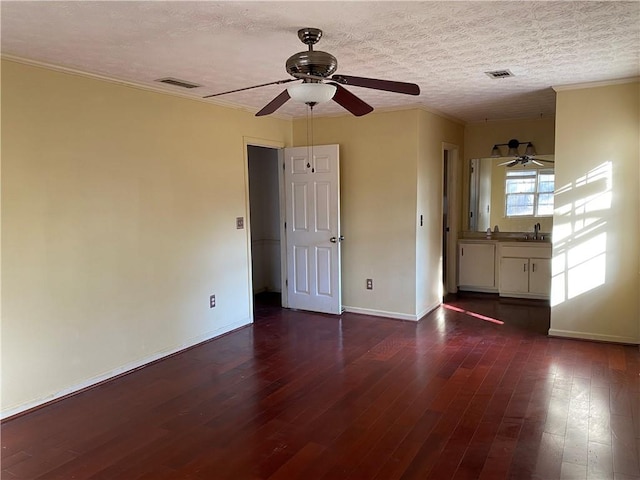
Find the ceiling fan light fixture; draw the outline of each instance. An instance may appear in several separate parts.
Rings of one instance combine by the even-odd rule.
[[[287,86],[288,95],[295,101],[307,104],[311,103],[315,105],[316,104],[323,103],[331,100],[336,92],[336,86],[324,83],[308,82],[310,83],[300,83]]]
[[[525,154],[525,155],[530,156],[535,156],[536,154],[535,148],[531,142],[529,142],[526,147]]]
[[[516,147],[509,147],[508,154],[508,156],[519,156],[518,148]]]
[[[492,150],[491,153],[491,157],[495,158],[502,157],[501,152],[498,146],[496,145],[494,145]]]

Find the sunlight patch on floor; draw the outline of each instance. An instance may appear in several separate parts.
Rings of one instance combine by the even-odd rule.
[[[496,324],[503,325],[504,323],[503,321],[490,317],[480,314],[473,312],[457,307],[443,303],[442,306],[447,309],[468,315],[472,317],[476,318]]]

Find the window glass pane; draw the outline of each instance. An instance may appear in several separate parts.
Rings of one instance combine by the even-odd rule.
[[[554,192],[554,174],[539,174],[539,179],[538,192]]]
[[[554,171],[550,169],[534,169],[526,170],[506,170],[505,192],[506,202],[506,216],[549,216],[553,215],[554,199]]]
[[[548,216],[553,214],[554,200],[552,193],[545,193],[543,194],[539,194],[538,198],[537,215],[542,216]]]
[[[506,216],[514,216],[533,215],[534,211],[534,194],[508,194],[506,198]]]
[[[531,193],[535,192],[536,183],[534,178],[526,178],[514,179],[508,178],[506,184],[506,194],[521,193]]]

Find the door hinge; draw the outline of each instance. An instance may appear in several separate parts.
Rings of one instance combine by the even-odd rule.
[[[285,286],[288,287],[288,279],[285,279]]]
[[[287,227],[287,223],[285,220],[284,225],[284,226],[285,231]]]
[[[283,168],[283,172],[286,168],[285,165],[285,163],[282,164]]]

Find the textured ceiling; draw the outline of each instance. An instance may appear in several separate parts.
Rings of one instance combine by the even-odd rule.
[[[288,78],[283,64],[291,54],[306,49],[295,34],[300,27],[319,27],[325,32],[316,49],[332,53],[339,60],[337,73],[418,83],[422,91],[419,98],[355,87],[348,88],[377,109],[419,104],[467,122],[554,115],[556,97],[550,86],[626,78],[640,75],[640,2],[595,1],[419,2],[158,2],[154,1],[132,2],[15,2],[1,1],[1,53],[197,96]],[[285,87],[273,85],[217,98],[257,111]],[[190,91],[153,82],[162,77],[174,77],[203,85]],[[278,111],[293,116],[305,116],[305,106],[290,101]],[[316,107],[316,115],[343,113],[342,107],[332,102]],[[483,72],[509,68],[516,77],[492,80]]]

